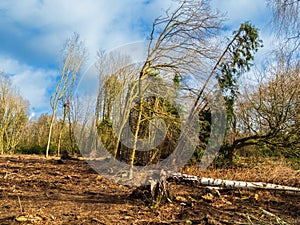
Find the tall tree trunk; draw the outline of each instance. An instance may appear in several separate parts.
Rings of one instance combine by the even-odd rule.
[[[1,155],[5,154],[4,153],[4,144],[3,135],[1,131],[0,138],[0,147]]]
[[[71,113],[69,110],[68,114],[69,130],[69,136],[71,148],[72,155],[74,155],[76,151],[76,140],[74,138],[73,130],[73,126],[71,118]]]
[[[49,132],[47,145],[46,152],[46,158],[50,157],[49,156],[50,143],[51,141],[52,133],[55,120],[56,111],[54,111],[52,115],[51,121],[50,123]]]
[[[62,135],[65,123],[67,111],[69,111],[68,109],[68,105],[65,104],[67,103],[64,104],[63,117],[59,131],[58,143],[57,152],[57,156],[60,156],[61,148],[61,143]]]
[[[119,128],[119,132],[117,136],[117,139],[115,147],[113,154],[114,158],[116,159],[118,155],[120,150],[119,147],[121,141],[121,137],[124,129],[127,123],[127,121],[129,118],[131,107],[132,102],[134,101],[137,96],[134,92],[135,88],[138,83],[133,84],[135,85],[130,86],[130,88],[128,91],[124,108],[124,112],[122,118],[121,124]]]
[[[135,157],[137,149],[137,145],[141,122],[143,109],[143,105],[144,101],[142,97],[139,102],[139,112],[136,124],[136,127],[134,137],[134,142],[132,151],[130,159],[130,166],[129,179],[132,179],[133,175],[133,169]]]

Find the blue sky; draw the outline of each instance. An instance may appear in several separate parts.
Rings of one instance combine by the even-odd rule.
[[[32,110],[38,113],[49,112],[49,95],[58,74],[58,53],[66,39],[71,36],[73,32],[78,32],[88,48],[90,61],[94,60],[98,49],[109,49],[132,42],[145,40],[153,19],[162,14],[163,10],[172,6],[172,0],[112,0],[108,1],[100,0],[25,0],[0,0],[0,69],[11,76],[13,84],[17,86],[25,99],[29,100]],[[212,0],[212,7],[217,8],[223,13],[227,13],[225,25],[229,31],[237,29],[242,22],[249,21],[260,29],[261,37],[264,41],[265,48],[258,54],[258,59],[262,60],[270,48],[272,41],[269,25],[271,13],[267,8],[264,0]]]

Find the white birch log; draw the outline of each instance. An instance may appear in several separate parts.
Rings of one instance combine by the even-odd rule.
[[[174,182],[182,184],[188,184],[198,186],[213,187],[217,187],[221,189],[236,189],[257,190],[261,189],[268,190],[274,190],[283,192],[289,194],[295,194],[300,195],[300,188],[274,184],[270,183],[258,182],[248,182],[242,181],[226,180],[210,178],[200,177],[195,176],[181,173],[168,171],[169,172],[166,172],[167,181],[172,182]]]

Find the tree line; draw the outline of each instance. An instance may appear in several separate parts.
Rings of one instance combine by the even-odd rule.
[[[300,90],[299,59],[296,54],[299,49],[299,32],[293,28],[299,27],[299,1],[290,1],[270,0],[268,5],[274,12],[273,19],[274,29],[278,34],[278,43],[285,43],[285,48],[277,47],[261,69],[253,67],[254,58],[257,51],[264,46],[259,36],[259,30],[249,22],[242,23],[231,36],[222,41],[216,41],[222,39],[223,16],[209,7],[209,1],[177,0],[175,9],[166,11],[164,15],[154,20],[148,39],[147,54],[144,62],[134,65],[128,64],[129,60],[128,55],[116,54],[108,54],[104,51],[99,51],[97,58],[97,70],[99,74],[99,87],[94,109],[92,101],[74,96],[74,90],[82,73],[81,69],[86,59],[86,48],[77,33],[67,40],[61,53],[60,78],[50,100],[52,114],[44,114],[35,120],[29,120],[28,111],[29,105],[12,85],[8,76],[3,71],[0,75],[0,154],[30,153],[50,155],[59,154],[63,151],[80,154],[80,150],[74,132],[80,132],[94,126],[103,145],[113,157],[130,165],[148,165],[161,161],[174,152],[183,131],[181,114],[183,109],[170,101],[171,97],[178,102],[188,101],[193,103],[192,111],[200,128],[197,132],[196,147],[193,157],[195,161],[200,160],[205,153],[213,126],[212,118],[214,110],[210,100],[212,93],[218,89],[220,97],[224,100],[224,114],[216,124],[224,123],[225,137],[221,144],[221,148],[215,161],[216,165],[231,165],[238,154],[276,154],[296,159],[300,157],[300,106],[299,102]],[[129,132],[131,143],[123,143]],[[87,123],[89,115],[95,119],[92,124]],[[211,86],[212,79],[218,82],[216,86]],[[114,126],[114,120],[118,120],[118,126]],[[140,150],[149,147],[149,152]],[[165,90],[160,89],[161,84],[165,86]],[[191,83],[192,78],[197,84]],[[154,142],[159,139],[159,143]]]

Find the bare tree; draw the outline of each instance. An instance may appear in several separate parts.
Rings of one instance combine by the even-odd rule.
[[[122,149],[121,144],[121,138],[124,129],[129,118],[132,105],[136,98],[135,88],[137,84],[136,80],[138,72],[138,66],[130,64],[130,60],[128,55],[117,52],[113,52],[106,54],[103,52],[99,52],[98,58],[99,82],[100,82],[97,101],[96,115],[97,121],[97,126],[103,142],[114,158],[120,157]],[[114,131],[112,131],[112,121],[118,121]]]
[[[300,43],[299,41],[300,37],[300,1],[298,0],[268,0],[268,4],[271,8],[273,12],[273,18],[272,20],[273,24],[278,36],[281,37],[283,36],[285,42],[292,43],[293,43],[293,50],[297,49],[299,47]]]
[[[23,99],[19,94],[15,87],[11,83],[10,78],[2,72],[0,74],[0,154],[8,153],[12,153],[21,140],[22,134],[27,124],[28,119],[27,112],[29,106],[28,102]]]
[[[71,144],[76,150],[80,150],[84,157],[88,156],[89,157],[96,157],[98,148],[94,148],[89,145],[90,136],[95,136],[90,134],[97,128],[95,117],[94,118],[95,112],[95,107],[96,101],[95,96],[89,96],[83,95],[85,96],[78,96],[73,100],[71,105],[72,109],[71,114],[72,118],[72,127],[73,131],[72,134],[72,139],[77,142],[72,142],[70,137]]]
[[[139,97],[136,119],[136,125],[134,131],[134,140],[133,147],[130,159],[130,165],[133,166],[136,153],[140,130],[143,116],[145,100],[142,95],[150,87],[147,84],[143,86],[143,80],[153,74],[157,74],[165,80],[170,82],[176,76],[184,77],[188,75],[198,77],[207,69],[208,61],[216,57],[216,48],[211,42],[211,38],[218,30],[221,22],[219,14],[212,12],[207,1],[194,1],[176,1],[177,7],[172,11],[166,11],[165,17],[159,17],[154,21],[150,35],[147,57],[139,73],[137,87],[138,99]]]
[[[233,147],[237,149],[247,146],[254,146],[265,145],[276,148],[287,149],[292,148],[296,149],[299,144],[299,119],[300,107],[299,103],[300,89],[300,75],[299,77],[300,67],[299,62],[288,63],[282,58],[276,64],[269,67],[267,71],[264,72],[264,79],[259,79],[258,87],[252,88],[248,83],[248,86],[238,100],[237,108],[238,128],[234,142]]]
[[[61,69],[58,83],[57,83],[55,91],[51,97],[50,101],[50,105],[52,109],[52,117],[50,125],[49,132],[47,147],[46,152],[46,157],[48,157],[51,140],[52,131],[55,120],[57,115],[57,111],[60,103],[62,104],[63,110],[63,117],[59,133],[58,146],[58,155],[59,155],[62,130],[64,126],[66,117],[70,110],[70,104],[72,100],[73,91],[78,78],[79,72],[86,58],[86,51],[84,47],[83,43],[80,39],[78,34],[74,33],[74,35],[69,39],[67,41],[62,52],[62,57],[63,65]]]
[[[128,155],[128,161],[132,168],[136,162],[136,155],[138,148],[139,139],[146,137],[145,124],[149,124],[151,118],[148,116],[156,114],[162,116],[163,112],[157,109],[164,104],[158,98],[154,101],[148,100],[143,95],[146,93],[156,95],[155,84],[146,79],[153,76],[167,85],[173,86],[175,77],[180,78],[189,76],[202,77],[208,67],[209,62],[215,58],[217,54],[216,47],[210,40],[218,30],[221,22],[219,14],[211,11],[207,1],[174,1],[175,9],[166,11],[165,16],[157,18],[154,22],[149,38],[149,42],[146,59],[138,68],[131,67],[123,67],[115,64],[122,61],[120,58],[116,60],[118,56],[113,56],[116,58],[107,60],[101,56],[100,61],[100,74],[103,74],[103,68],[109,68],[105,70],[108,76],[99,81],[103,84],[99,90],[98,97],[98,102],[96,112],[96,118],[102,118],[97,124],[104,120],[109,123],[110,111],[115,111],[114,115],[120,115],[120,121],[117,134],[113,139],[115,144],[112,151],[115,158],[120,154],[120,140],[126,125],[129,119],[131,125],[129,139],[134,141],[126,146],[130,146],[130,155]],[[118,102],[116,109],[111,107],[111,101],[121,101],[125,102]],[[122,91],[116,89],[116,84],[121,84]],[[123,96],[115,100],[115,95],[120,95],[120,91]],[[129,175],[132,178],[132,170]],[[103,55],[108,58],[112,56]],[[151,139],[148,134],[147,138]],[[102,131],[105,127],[101,127]]]

